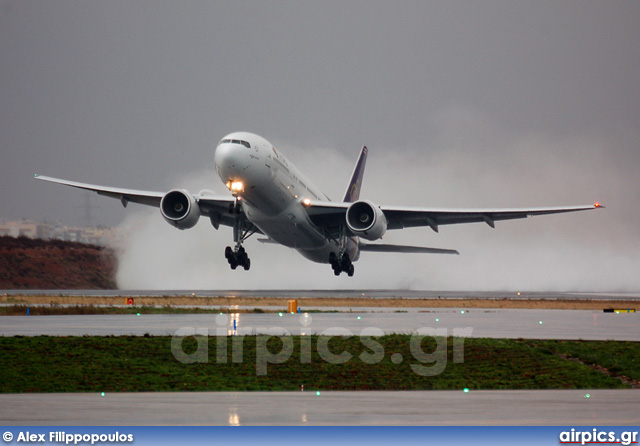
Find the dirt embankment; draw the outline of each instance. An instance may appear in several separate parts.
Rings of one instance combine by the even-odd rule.
[[[97,246],[58,240],[49,240],[31,239],[24,237],[15,238],[4,236],[0,238],[0,289],[115,289],[115,256],[112,250]]]

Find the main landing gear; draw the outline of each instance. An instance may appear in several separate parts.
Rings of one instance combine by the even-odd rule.
[[[235,250],[228,246],[225,249],[225,256],[232,270],[235,270],[238,266],[242,266],[244,269],[246,271],[250,269],[251,262],[244,248],[240,245],[241,246],[236,246]]]
[[[336,254],[332,252],[329,257],[329,260],[335,275],[339,276],[341,272],[346,272],[350,278],[354,275],[354,267],[347,253],[345,253],[339,258]]]

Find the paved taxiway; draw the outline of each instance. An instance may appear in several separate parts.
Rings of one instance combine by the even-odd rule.
[[[622,425],[637,426],[640,422],[640,390],[563,390],[517,391],[430,391],[322,392],[319,396],[312,392],[255,392],[109,393],[102,397],[98,394],[0,394],[0,407],[5,408],[0,417],[0,423],[4,425],[144,425],[574,425]]]
[[[447,308],[400,310],[376,308],[357,312],[292,314],[264,313],[217,314],[115,315],[32,316],[0,316],[0,336],[27,335],[78,336],[89,335],[174,335],[178,329],[190,328],[201,330],[206,329],[209,335],[246,334],[266,333],[271,334],[351,334],[358,335],[366,328],[374,328],[386,333],[409,333],[422,330],[437,329],[439,335],[454,335],[470,337],[550,339],[613,340],[640,341],[640,313],[624,313],[620,314],[581,310],[445,309]]]

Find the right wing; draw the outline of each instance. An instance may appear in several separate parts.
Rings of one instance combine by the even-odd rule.
[[[125,208],[129,202],[141,204],[154,207],[159,207],[162,199],[166,193],[164,192],[146,191],[109,187],[71,181],[39,175],[35,175],[36,179],[96,192],[97,194],[120,200],[122,204]],[[207,191],[203,191],[193,197],[198,204],[200,209],[200,214],[210,217],[214,225],[219,224],[227,226],[234,226],[236,218],[241,218],[246,219],[241,208],[238,215],[235,213],[233,207],[235,201],[233,197],[224,197],[216,195],[212,192]]]
[[[437,233],[440,225],[460,224],[465,223],[483,222],[494,228],[497,221],[528,218],[532,216],[547,215],[596,209],[602,207],[599,203],[591,205],[552,207],[501,209],[443,209],[421,208],[407,208],[391,206],[380,207],[388,221],[388,230],[415,227],[421,227],[428,226]]]
[[[521,219],[533,216],[564,213],[596,209],[603,207],[598,203],[592,205],[528,208],[502,209],[493,208],[483,209],[454,209],[383,206],[379,207],[387,219],[387,229],[391,230],[415,227],[429,227],[437,233],[440,225],[482,222],[486,223],[493,228],[496,221]],[[310,200],[306,203],[307,213],[313,223],[322,228],[340,227],[344,224],[346,211],[352,203],[319,201]]]

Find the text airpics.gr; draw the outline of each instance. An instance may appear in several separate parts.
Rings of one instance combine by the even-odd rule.
[[[241,334],[228,329],[229,317],[225,313],[215,317],[218,327],[212,330],[206,328],[183,327],[175,331],[171,341],[171,350],[175,359],[184,364],[207,363],[211,361],[209,354],[209,335],[216,336],[216,352],[214,362],[226,365],[230,347],[232,363],[242,363],[244,356],[244,339],[246,335],[256,336],[256,376],[267,376],[268,364],[281,364],[289,360],[294,350],[293,334],[283,327],[244,327]],[[448,360],[448,336],[453,335],[453,363],[464,363],[464,338],[472,335],[473,327],[447,329],[443,328],[423,327],[412,332],[410,339],[410,350],[412,357],[417,363],[409,364],[413,372],[421,376],[436,376],[444,371]],[[353,355],[345,350],[339,353],[331,352],[328,344],[333,337],[351,337],[357,335],[345,327],[331,327],[320,332],[317,337],[312,338],[308,330],[313,318],[307,314],[299,315],[300,331],[294,335],[300,337],[300,363],[312,363],[312,342],[316,340],[316,351],[322,360],[331,364],[343,364],[353,359]],[[357,334],[361,343],[369,351],[363,351],[357,358],[365,364],[378,364],[385,358],[384,347],[374,338],[386,335],[384,331],[376,327],[366,327]],[[195,352],[186,353],[183,348],[184,339],[194,337],[198,343]],[[435,351],[425,352],[422,348],[422,343],[425,338],[434,338],[436,345]],[[281,342],[280,351],[272,352],[267,346],[269,340],[275,338]],[[395,365],[405,360],[400,353],[393,353],[390,358]]]

